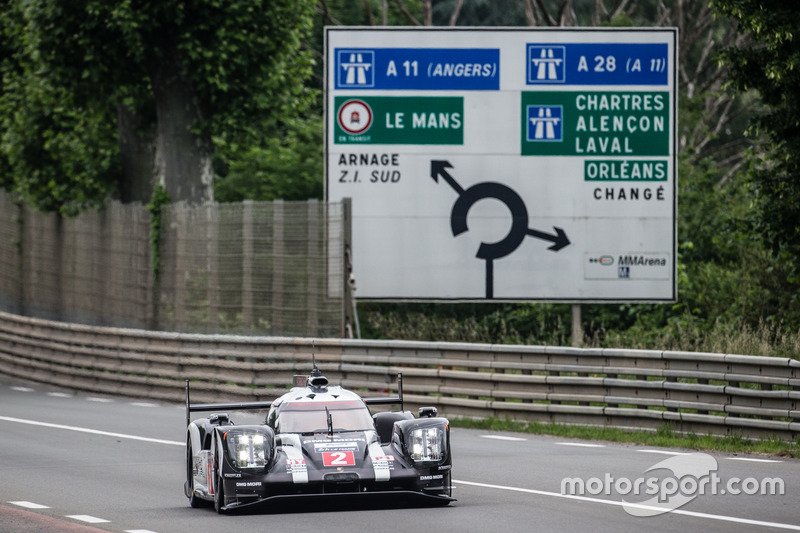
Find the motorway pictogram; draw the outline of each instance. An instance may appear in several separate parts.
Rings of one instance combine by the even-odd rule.
[[[530,60],[532,64],[530,77],[532,81],[547,81],[551,82],[564,81],[564,46],[550,47],[537,47],[531,46],[529,49]]]
[[[340,80],[340,85],[344,87],[358,88],[359,87],[372,87],[374,84],[374,51],[366,50],[344,50],[339,52],[339,64],[345,77]]]

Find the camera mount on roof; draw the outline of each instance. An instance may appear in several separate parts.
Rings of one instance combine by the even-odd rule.
[[[309,388],[310,388],[315,392],[325,392],[329,381],[322,373],[317,366],[314,355],[312,353],[312,362],[313,366],[311,372],[308,377],[307,383]]]

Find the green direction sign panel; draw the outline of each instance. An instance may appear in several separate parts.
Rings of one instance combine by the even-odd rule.
[[[521,156],[669,156],[670,136],[670,101],[668,92],[621,92],[567,91],[521,92]]]
[[[375,96],[364,97],[360,96],[337,96],[334,100],[335,111],[334,144],[463,145],[464,113],[463,97],[438,97],[416,96],[409,97]]]
[[[584,160],[584,181],[627,181],[634,182],[667,181],[668,175],[668,160],[606,159],[608,160]]]

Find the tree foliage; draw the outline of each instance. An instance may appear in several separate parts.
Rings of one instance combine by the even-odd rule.
[[[277,134],[287,118],[301,114],[313,98],[303,84],[310,72],[312,59],[305,45],[312,28],[313,0],[257,0],[246,2],[226,2],[222,0],[105,1],[101,0],[5,0],[2,13],[3,77],[0,111],[4,134],[2,151],[17,188],[43,209],[62,209],[71,202],[98,201],[120,180],[133,180],[128,158],[120,156],[121,139],[135,140],[135,157],[150,157],[150,177],[165,186],[175,200],[183,198],[173,192],[170,181],[193,180],[198,188],[210,188],[209,176],[202,176],[205,163],[214,155],[228,163]]]
[[[289,122],[284,136],[269,138],[264,146],[258,145],[253,146],[231,162],[225,176],[216,181],[215,190],[217,200],[223,202],[235,202],[247,199],[256,200],[304,200],[314,198],[321,199],[323,195],[323,185],[322,122],[319,117],[308,118],[300,117]]]
[[[48,75],[38,60],[37,41],[22,3],[5,1],[0,12],[0,74],[3,80],[0,89],[0,182],[6,189],[15,189],[27,202],[47,210],[60,210],[70,213],[103,200],[111,189],[117,176],[115,129],[106,119],[108,109],[100,102],[83,100]]]
[[[771,249],[779,256],[784,256],[795,265],[800,264],[800,90],[800,12],[794,3],[774,0],[715,0],[713,4],[717,11],[734,19],[752,38],[750,42],[728,49],[724,57],[731,70],[730,76],[734,87],[741,91],[756,90],[766,107],[754,123],[754,134],[763,134],[769,140],[757,151],[752,174],[752,184],[756,194],[757,222]],[[800,284],[800,267],[795,267],[792,281]]]

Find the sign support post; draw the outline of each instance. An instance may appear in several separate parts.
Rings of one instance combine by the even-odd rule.
[[[571,315],[572,319],[571,324],[571,345],[574,347],[583,347],[584,334],[582,326],[582,311],[581,304],[571,304]]]

